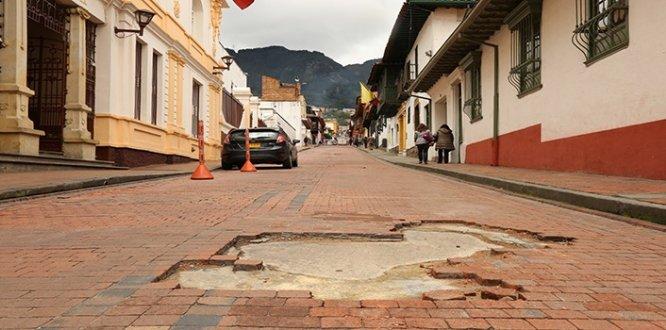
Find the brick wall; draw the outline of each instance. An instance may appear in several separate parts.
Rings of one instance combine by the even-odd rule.
[[[298,101],[301,94],[301,87],[300,83],[292,84],[286,84],[281,82],[277,79],[270,77],[266,76],[262,76],[262,97],[261,97],[263,101]]]

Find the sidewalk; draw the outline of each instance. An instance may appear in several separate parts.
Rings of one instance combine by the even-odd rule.
[[[464,164],[444,164],[430,163],[426,165],[420,165],[416,159],[402,156],[394,155],[378,150],[365,150],[371,155],[399,166],[436,173],[479,184],[487,185],[513,192],[532,196],[543,199],[555,201],[609,213],[641,219],[661,224],[666,224],[666,181],[623,177],[616,177],[582,173],[561,172],[551,171]]]
[[[52,193],[80,189],[111,185],[146,180],[164,178],[173,176],[191,174],[196,167],[197,161],[188,163],[156,165],[135,168],[127,170],[69,170],[47,171],[28,172],[0,173],[0,201],[4,200]],[[212,170],[219,167],[219,162],[209,162],[208,167]]]

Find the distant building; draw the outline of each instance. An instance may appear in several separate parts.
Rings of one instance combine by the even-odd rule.
[[[307,104],[305,98],[301,92],[301,84],[297,82],[292,84],[282,82],[277,79],[267,76],[262,76],[262,92],[260,104],[255,117],[257,121],[260,119],[268,126],[280,126],[291,139],[298,139],[303,141],[306,135],[307,130],[302,120],[307,117]],[[253,126],[256,126],[253,122]]]
[[[338,133],[340,129],[338,122],[336,119],[326,119],[325,122],[326,127],[330,129],[334,133]]]

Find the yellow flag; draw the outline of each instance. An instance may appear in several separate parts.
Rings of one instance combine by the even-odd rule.
[[[374,95],[370,89],[370,88],[365,85],[364,83],[360,82],[361,94],[361,103],[366,105],[373,101],[374,97]]]

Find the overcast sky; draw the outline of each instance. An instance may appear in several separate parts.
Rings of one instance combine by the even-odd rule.
[[[231,0],[227,0],[231,7],[224,12],[222,22],[222,40],[226,48],[239,49],[278,45],[297,50],[314,50],[322,52],[343,65],[363,62],[367,60],[381,57],[387,40],[403,0],[256,0],[252,6],[242,12]]]

